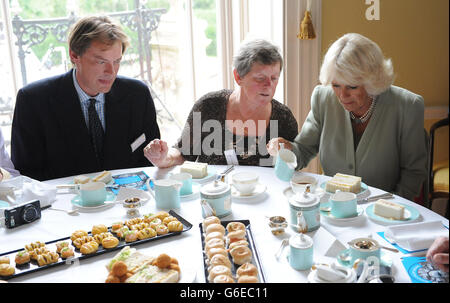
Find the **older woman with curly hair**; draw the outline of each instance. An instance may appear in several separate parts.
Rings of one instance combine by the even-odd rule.
[[[268,150],[273,156],[277,152],[279,143],[283,143],[297,155],[298,169],[305,167],[318,152],[323,172],[331,177],[338,172],[360,176],[366,184],[397,194],[411,200],[418,194],[426,177],[427,151],[424,128],[424,102],[422,97],[407,90],[393,85],[394,74],[391,59],[385,59],[379,46],[369,39],[359,34],[350,33],[341,37],[330,46],[324,58],[320,73],[320,84],[314,89],[311,99],[311,109],[298,136],[291,142],[282,138],[272,139],[268,144]]]
[[[234,58],[233,76],[237,86],[234,90],[226,89],[209,93],[200,98],[192,108],[178,142],[172,147],[168,147],[167,142],[157,139],[150,142],[144,149],[144,155],[155,166],[164,168],[182,164],[185,160],[203,162],[211,164],[231,164],[265,166],[272,166],[272,160],[267,152],[266,145],[272,138],[283,137],[293,141],[298,133],[298,124],[289,108],[285,105],[273,99],[283,65],[283,61],[277,47],[268,41],[259,39],[244,42]]]

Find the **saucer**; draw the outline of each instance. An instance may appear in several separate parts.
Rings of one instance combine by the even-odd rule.
[[[93,206],[85,206],[81,205],[81,199],[79,195],[76,195],[71,201],[72,205],[77,208],[83,210],[97,210],[112,206],[112,205],[116,205],[113,203],[104,203],[99,205]],[[110,202],[114,201],[116,196],[112,193],[109,193],[108,191],[105,202]]]
[[[334,217],[331,213],[331,211],[328,211],[320,210],[320,214],[331,221],[338,222],[349,222],[355,220],[363,215],[364,211],[363,207],[359,205],[357,205],[357,215],[353,217],[343,218],[338,218]],[[325,203],[321,203],[320,208],[320,209],[330,207],[329,201]]]
[[[311,283],[351,283],[356,280],[356,275],[355,271],[350,268],[346,267],[347,271],[347,276],[345,279],[336,281],[328,281],[323,279],[318,276],[317,271],[317,270],[312,269],[310,273],[308,275],[308,282]]]
[[[412,206],[401,203],[397,203],[405,207],[405,219],[403,220],[397,220],[386,218],[379,216],[374,213],[374,203],[370,205],[366,208],[366,210],[367,216],[372,220],[378,223],[393,224],[403,224],[410,223],[416,220],[420,215],[419,211],[415,208]]]
[[[180,198],[183,200],[189,200],[193,198],[197,195],[198,195],[200,191],[201,185],[196,183],[193,183],[192,186],[192,193],[183,195],[180,194]]]
[[[381,266],[392,267],[393,261],[391,257],[387,254],[385,253],[383,249],[381,249],[380,254],[380,260]],[[350,252],[350,248],[346,249],[345,249],[338,254],[336,258],[338,263],[339,264],[346,267],[351,267],[354,265],[348,260],[343,260],[339,257],[342,255],[344,255],[348,256]]]
[[[232,184],[231,189],[231,194],[233,198],[244,199],[248,199],[256,197],[262,194],[266,191],[266,185],[259,183],[258,183],[255,188],[253,192],[249,194],[243,194],[238,191]]]

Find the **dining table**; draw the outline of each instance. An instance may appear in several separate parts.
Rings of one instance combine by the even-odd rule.
[[[259,193],[248,196],[240,196],[234,191],[231,200],[231,214],[220,219],[226,221],[247,220],[252,237],[255,258],[260,266],[262,282],[271,283],[308,283],[311,270],[295,270],[290,266],[288,258],[289,251],[288,247],[282,248],[283,243],[298,232],[289,226],[280,234],[272,233],[268,217],[281,216],[290,221],[290,211],[289,196],[292,192],[290,183],[277,179],[273,167],[235,166],[231,172],[226,175],[225,182],[231,183],[233,174],[245,171],[256,173],[259,179]],[[110,227],[112,223],[131,219],[121,203],[113,203],[93,209],[80,208],[72,202],[77,194],[74,190],[57,188],[55,200],[51,203],[51,207],[75,212],[69,213],[48,208],[42,210],[41,218],[33,222],[13,228],[0,227],[0,254],[22,248],[27,244],[35,241],[48,242],[70,236],[75,230],[91,230],[94,225],[103,224]],[[181,198],[180,208],[171,210],[193,225],[190,229],[171,237],[167,237],[133,246],[138,251],[149,256],[157,256],[164,253],[178,260],[181,272],[180,282],[191,283],[207,283],[202,238],[202,223],[204,219],[200,197],[201,187],[215,180],[219,174],[227,169],[227,165],[208,165],[210,178],[199,183],[194,183],[194,191],[192,195]],[[333,220],[325,216],[320,215],[320,227],[316,230],[305,233],[313,240],[314,254],[314,264],[330,264],[336,261],[336,255],[341,251],[348,248],[348,243],[355,238],[371,237],[384,246],[394,248],[381,234],[390,224],[368,217],[367,208],[375,202],[358,203],[361,213],[351,220]],[[9,279],[8,283],[104,283],[108,275],[107,265],[118,252],[118,250],[80,260],[73,260],[62,265],[46,268]],[[383,256],[390,261],[390,269],[396,283],[412,283],[411,278],[402,262],[402,258],[412,255],[383,249]],[[413,207],[419,214],[415,222],[441,221],[444,226],[448,227],[448,219],[429,209],[394,194],[392,201]],[[113,176],[118,174],[144,172],[151,180],[168,179],[171,174],[178,171],[179,167],[161,169],[154,167],[140,167],[126,169],[110,170]],[[141,215],[155,213],[162,210],[157,208],[154,200],[151,196],[138,210]],[[74,176],[44,181],[42,183],[53,186],[73,184]],[[318,188],[332,177],[306,172],[295,172],[316,178]],[[383,194],[385,191],[368,185],[362,198]],[[424,256],[427,251],[422,251],[414,255]],[[321,203],[327,203],[322,194]]]

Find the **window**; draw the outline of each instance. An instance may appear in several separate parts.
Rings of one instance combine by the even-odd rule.
[[[0,52],[9,60],[0,60],[0,118],[2,130],[9,150],[12,117],[16,93],[23,85],[47,77],[63,73],[71,69],[66,39],[70,26],[80,17],[92,14],[106,14],[122,25],[131,40],[131,46],[126,52],[122,62],[119,74],[139,79],[147,83],[152,92],[157,110],[162,137],[171,144],[177,139],[193,103],[205,93],[224,88],[234,88],[234,82],[232,76],[232,57],[243,39],[251,37],[266,38],[282,48],[282,1],[273,0],[80,0],[1,0],[0,37]],[[275,98],[283,103],[283,83],[281,78]]]

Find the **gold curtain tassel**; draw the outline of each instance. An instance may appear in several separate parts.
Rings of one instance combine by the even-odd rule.
[[[300,33],[296,36],[300,39],[305,40],[311,40],[316,38],[316,36],[313,25],[310,12],[306,9],[304,17],[300,25]]]

